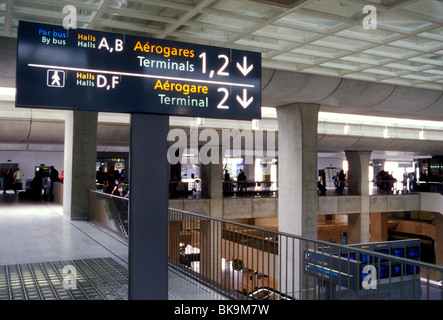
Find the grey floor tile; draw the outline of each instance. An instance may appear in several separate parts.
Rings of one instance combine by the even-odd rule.
[[[127,271],[128,251],[128,244],[127,240],[120,238],[111,232],[107,231],[88,221],[71,221],[64,216],[62,206],[47,202],[38,203],[30,202],[21,203],[17,200],[4,202],[0,195],[0,273],[3,266],[12,266],[32,264],[38,269],[38,265],[42,263],[103,258],[109,258]],[[197,282],[170,271],[168,280],[169,290],[169,299],[204,300],[222,300],[222,297]],[[59,292],[62,298],[86,299],[79,291],[72,295],[67,295]],[[3,290],[0,282],[0,300],[7,299],[8,293]],[[23,291],[18,290],[15,297],[24,298]],[[54,298],[53,293],[49,292],[43,297],[47,299]],[[38,297],[31,289],[30,297]],[[96,298],[104,298],[95,292]],[[120,292],[122,288],[118,286],[116,290]],[[110,300],[116,296],[108,296]],[[15,195],[7,195],[11,198]]]

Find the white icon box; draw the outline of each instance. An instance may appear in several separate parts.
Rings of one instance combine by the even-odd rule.
[[[65,85],[65,71],[61,70],[48,69],[47,72],[47,86],[52,87],[56,87],[63,88]]]

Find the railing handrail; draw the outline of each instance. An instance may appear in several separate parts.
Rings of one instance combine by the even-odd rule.
[[[352,252],[357,252],[377,257],[396,261],[409,264],[413,264],[419,266],[427,268],[435,269],[439,271],[443,272],[443,266],[436,265],[428,263],[381,253],[347,245],[343,245],[320,240],[297,235],[292,234],[276,230],[272,230],[250,225],[245,224],[237,222],[229,221],[218,218],[207,216],[178,209],[172,208],[168,208],[171,210],[204,219],[207,219],[223,223],[226,223],[239,226],[239,227],[253,229],[264,232],[273,233],[277,235],[304,241],[312,242],[327,247],[333,247],[345,252],[354,251]],[[318,253],[322,251],[321,247],[320,249],[317,249]]]
[[[114,195],[104,192],[100,192],[95,190],[87,190],[90,192],[106,196],[110,197],[114,197],[115,198],[129,201],[129,199],[128,198]]]

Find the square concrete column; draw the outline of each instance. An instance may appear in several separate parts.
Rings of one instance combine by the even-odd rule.
[[[223,159],[225,154],[226,148],[222,146],[213,144],[215,145],[206,145],[200,148],[200,159],[205,159],[201,165],[202,181],[207,182],[203,186],[202,195],[209,197],[210,204],[209,217],[222,219],[223,215]],[[209,220],[200,220],[200,271],[204,278],[216,281],[220,281],[221,277],[222,259],[222,224]]]
[[[88,214],[88,190],[95,190],[96,186],[97,136],[97,122],[98,112],[74,111],[66,111],[65,127],[64,156],[64,175],[63,210],[64,214],[74,219],[86,219]]]
[[[278,107],[277,109],[279,136],[278,142],[279,148],[278,168],[279,172],[279,192],[278,205],[279,231],[310,238],[317,238],[318,230],[317,162],[317,128],[319,105],[297,103]],[[305,243],[287,241],[282,237],[279,242],[279,256],[280,290],[290,295],[296,295],[301,292],[307,292],[304,282],[305,277],[301,277],[303,256],[301,250]]]
[[[279,157],[278,161],[279,179],[279,197],[278,201],[279,209],[279,230],[285,232],[312,238],[317,238],[318,210],[317,179],[317,127],[319,106],[315,104],[308,104],[299,103],[277,107],[279,135],[278,143]]]
[[[361,199],[361,208],[360,212],[348,215],[348,231],[347,233],[348,243],[365,243],[370,241],[370,212],[369,189],[369,164],[372,151],[346,151],[346,159],[347,157],[349,167],[347,181],[348,179],[348,195],[360,195]]]
[[[212,154],[212,157],[207,156],[208,160],[201,164],[202,186],[202,196],[210,198],[210,217],[222,218],[223,212],[223,160],[226,148],[215,145],[212,146],[205,146],[205,148],[200,148],[200,152],[206,154],[206,152],[210,153],[214,152],[217,154]]]
[[[346,150],[345,152],[349,167],[347,180],[348,182],[348,195],[369,195],[369,165],[372,151],[356,151]]]
[[[372,212],[370,215],[370,233],[371,239],[370,237],[371,242],[375,242],[388,241],[388,213],[386,212]]]

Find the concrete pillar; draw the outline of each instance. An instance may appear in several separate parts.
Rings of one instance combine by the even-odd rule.
[[[378,242],[387,241],[388,239],[388,222],[387,216],[388,216],[387,212],[372,212],[370,215],[370,238],[371,242]]]
[[[345,152],[349,167],[347,181],[348,179],[348,195],[369,195],[369,164],[372,151],[353,151],[347,150]]]
[[[95,190],[96,186],[97,136],[97,122],[98,112],[76,111],[66,111],[64,149],[64,175],[63,210],[64,214],[74,219],[86,219],[88,212],[88,190]]]
[[[279,135],[278,143],[279,157],[278,167],[279,173],[279,194],[278,203],[279,231],[316,239],[318,234],[318,206],[317,183],[317,127],[319,106],[314,104],[295,103],[277,108]],[[307,277],[301,277],[302,258],[303,254],[300,250],[301,245],[298,241],[292,242],[282,238],[279,243],[279,254],[280,290],[291,295],[296,295],[300,292],[308,292],[304,282]]]
[[[200,221],[200,267],[201,273],[205,278],[217,281],[221,279],[222,237],[221,223],[208,220],[206,221]],[[200,150],[204,152],[209,149],[213,152],[218,152],[218,157],[213,157],[213,161],[201,165],[202,181],[206,183],[206,189],[204,185],[205,193],[209,198],[210,204],[210,209],[209,216],[215,218],[223,218],[223,161],[225,148],[217,145],[212,146],[206,146],[205,151]]]
[[[209,220],[200,220],[200,273],[204,278],[213,280],[217,282],[221,282],[222,272],[222,235],[223,231],[221,222]]]
[[[279,197],[278,201],[279,209],[279,230],[285,232],[312,238],[317,238],[318,211],[317,180],[317,128],[319,105],[298,103],[277,107],[279,134],[278,142],[279,146]]]
[[[253,157],[253,163],[246,163],[245,157],[243,155],[243,164],[244,162],[243,168],[243,172],[245,173],[247,181],[254,181],[255,179],[255,163],[256,159],[257,158]]]
[[[435,225],[435,264],[442,266],[443,266],[443,215],[441,214],[436,214],[435,221],[434,219]]]
[[[202,196],[207,197],[211,199],[211,210],[210,215],[211,217],[222,218],[223,182],[223,160],[225,148],[218,146],[213,146],[211,150],[216,150],[219,152],[218,157],[218,161],[212,161],[206,164],[201,164],[202,186]],[[232,179],[232,172],[231,177]]]
[[[347,236],[349,244],[354,243],[365,243],[370,241],[370,214],[369,191],[369,180],[368,175],[369,171],[369,163],[372,151],[345,151],[349,167],[348,174],[348,195],[360,195],[361,201],[361,209],[359,213],[352,214],[348,215],[348,229]]]

